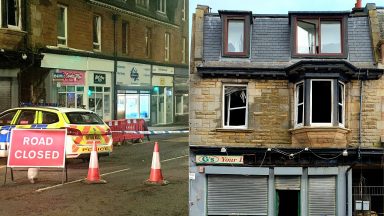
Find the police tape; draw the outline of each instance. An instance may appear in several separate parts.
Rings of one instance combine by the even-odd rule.
[[[174,134],[189,133],[189,130],[179,130],[175,131],[110,131],[113,133],[131,134],[142,134],[147,135],[164,134]]]

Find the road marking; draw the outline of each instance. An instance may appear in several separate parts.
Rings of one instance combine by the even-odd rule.
[[[39,189],[34,192],[40,192],[51,189],[61,186],[62,186],[75,183],[85,180],[85,177],[84,179],[80,179],[69,182],[67,182],[63,184],[58,184],[53,186],[42,188]],[[126,169],[119,170],[107,173],[102,174],[99,176],[104,176],[116,173],[130,170],[130,168],[126,168]]]
[[[177,159],[179,159],[184,157],[188,157],[190,155],[184,155],[182,156],[181,156],[169,159],[163,160],[160,162],[165,162]]]

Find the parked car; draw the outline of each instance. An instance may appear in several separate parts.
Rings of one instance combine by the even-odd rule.
[[[18,108],[13,108],[5,111],[0,114],[0,157],[6,157],[8,154],[8,150],[10,143],[10,137],[13,128],[36,129],[55,129],[53,128],[61,129],[65,128],[67,130],[66,143],[66,158],[89,158],[93,143],[97,143],[97,150],[99,155],[109,155],[113,149],[113,144],[112,135],[109,126],[95,113],[89,110],[73,108],[45,107],[20,107]]]

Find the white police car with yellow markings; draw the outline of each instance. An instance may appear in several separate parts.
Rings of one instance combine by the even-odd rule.
[[[93,143],[97,143],[97,150],[99,155],[109,155],[113,149],[113,144],[112,135],[109,126],[95,113],[89,110],[73,108],[49,107],[20,107],[7,110],[0,114],[0,157],[7,157],[10,143],[10,137],[13,128],[36,129],[61,129],[65,128],[67,130],[66,145],[66,158],[85,158],[89,157]]]

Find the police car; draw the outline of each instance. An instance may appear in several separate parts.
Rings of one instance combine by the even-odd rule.
[[[56,129],[54,128],[61,129],[65,128],[67,132],[66,143],[66,158],[88,158],[92,149],[93,142],[97,144],[98,155],[109,155],[113,149],[113,144],[112,135],[109,126],[95,113],[89,110],[73,108],[49,107],[20,107],[7,110],[0,114],[0,157],[7,157],[11,133],[13,128],[32,129]]]

